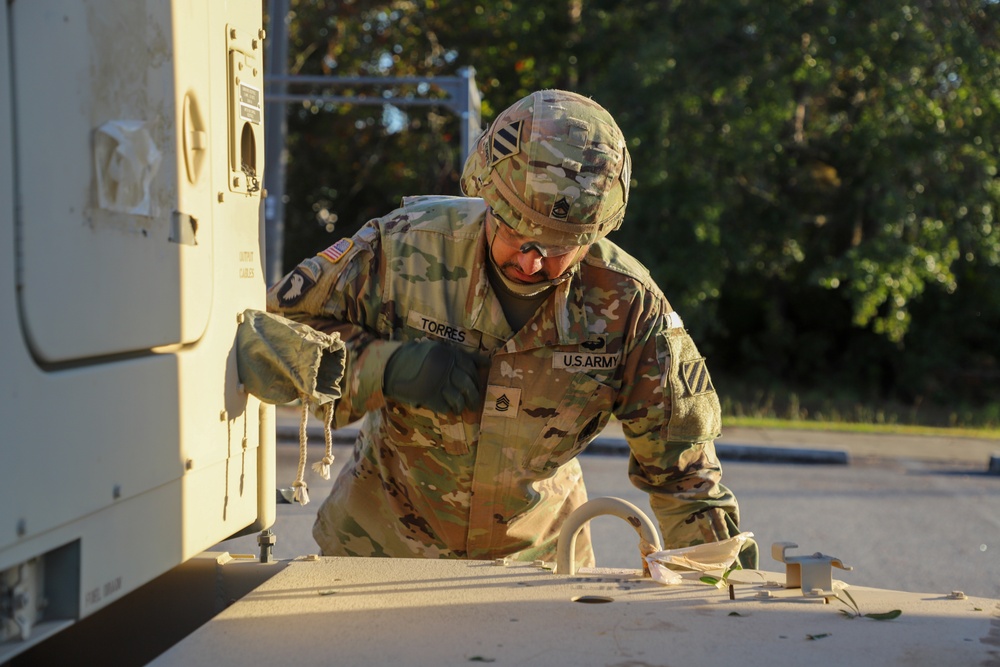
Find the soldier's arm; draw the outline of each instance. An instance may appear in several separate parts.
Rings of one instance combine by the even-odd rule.
[[[647,311],[646,322],[627,354],[625,367],[626,373],[618,416],[630,445],[629,476],[634,485],[650,494],[650,504],[659,523],[665,548],[677,548],[726,539],[739,533],[739,512],[735,495],[721,483],[722,469],[715,451],[714,440],[720,434],[721,414],[719,401],[703,358],[678,317],[663,300],[661,305],[651,304]]]
[[[339,333],[347,349],[346,367],[342,385],[343,396],[336,406],[335,426],[342,426],[358,419],[366,412],[383,405],[382,376],[386,361],[400,344],[380,339],[378,323],[385,307],[380,298],[384,264],[377,224],[372,220],[350,239],[342,239],[324,251],[304,260],[268,291],[267,306],[269,310],[322,331]]]

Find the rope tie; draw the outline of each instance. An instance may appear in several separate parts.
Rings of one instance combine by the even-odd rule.
[[[293,484],[294,492],[293,499],[301,505],[309,504],[308,486],[304,479],[307,457],[307,423],[309,412],[309,403],[308,396],[304,394],[300,396],[302,406],[299,433],[299,456],[297,476]]]
[[[332,434],[333,406],[332,402],[324,405],[324,435],[326,448],[324,457],[319,461],[313,464],[312,468],[316,472],[325,480],[330,480],[330,467],[334,460],[334,456],[332,452],[333,444]]]
[[[650,567],[646,557],[660,550],[658,546],[650,543],[640,535],[638,549],[639,547],[641,561],[643,566],[643,577],[651,577]]]

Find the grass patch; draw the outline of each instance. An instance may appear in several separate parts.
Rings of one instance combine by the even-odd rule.
[[[826,431],[861,433],[957,437],[1000,440],[1000,430],[956,427],[940,427],[900,424],[879,424],[841,421],[837,422],[824,422],[812,420],[802,420],[724,415],[723,422],[725,427],[768,428],[775,429]]]
[[[836,394],[834,389],[796,391],[781,387],[768,389],[750,388],[738,382],[720,381],[715,384],[720,394],[724,423],[729,426],[805,429],[916,435],[940,435],[994,439],[1000,439],[1000,402],[977,405],[934,405],[921,402],[911,404],[873,399],[863,399],[846,393]]]

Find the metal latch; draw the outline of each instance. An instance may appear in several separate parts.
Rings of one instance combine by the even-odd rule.
[[[786,575],[785,588],[801,588],[804,595],[813,596],[824,596],[835,595],[833,589],[832,568],[837,567],[848,571],[853,570],[852,566],[847,566],[838,558],[817,552],[807,556],[786,556],[786,550],[799,547],[796,543],[788,542],[772,543],[772,557],[776,560],[786,564]]]

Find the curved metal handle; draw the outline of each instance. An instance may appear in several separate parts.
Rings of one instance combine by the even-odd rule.
[[[182,142],[186,174],[190,183],[194,184],[198,181],[206,157],[208,145],[208,137],[205,123],[199,109],[197,101],[193,92],[189,92],[184,96],[182,112]]]
[[[622,518],[634,527],[640,538],[640,549],[644,542],[651,546],[651,552],[662,550],[654,523],[639,508],[625,500],[614,497],[602,497],[589,500],[571,513],[564,523],[558,536],[556,558],[556,574],[576,574],[575,551],[576,539],[586,523],[597,516],[610,515]],[[646,572],[646,567],[641,568]]]

